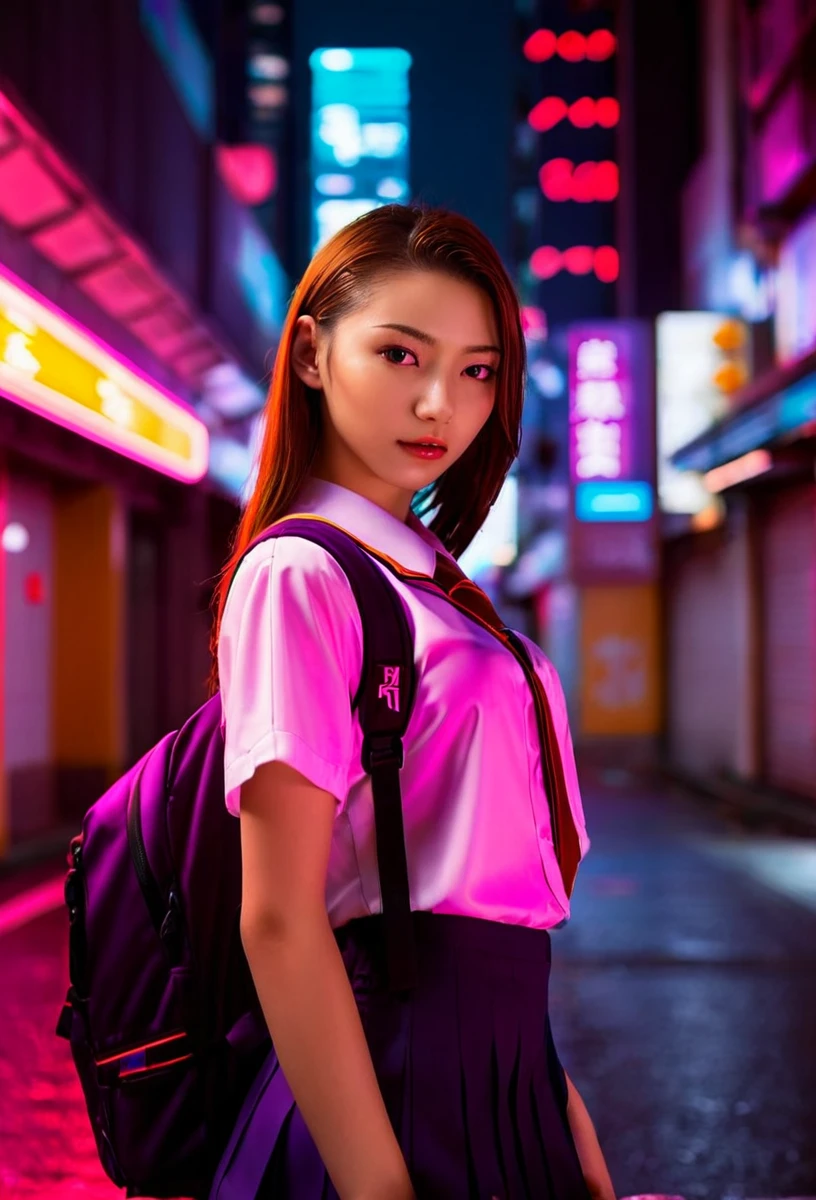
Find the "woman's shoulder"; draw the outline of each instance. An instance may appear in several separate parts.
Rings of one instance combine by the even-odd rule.
[[[358,616],[357,605],[347,576],[333,556],[321,546],[306,538],[292,535],[281,535],[258,544],[244,556],[234,574],[224,611],[224,620],[258,601],[310,611],[314,614]]]

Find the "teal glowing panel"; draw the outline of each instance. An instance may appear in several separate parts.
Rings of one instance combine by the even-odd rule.
[[[589,522],[646,522],[652,517],[654,506],[654,493],[651,485],[644,482],[583,482],[577,484],[575,490],[576,515],[578,520]]]
[[[312,52],[311,178],[312,250],[316,249],[350,221],[379,205],[409,200],[409,74],[412,58],[407,51],[396,48],[323,48]]]

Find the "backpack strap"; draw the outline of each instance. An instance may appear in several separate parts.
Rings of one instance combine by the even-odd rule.
[[[281,536],[301,537],[322,547],[333,557],[347,576],[360,612],[363,634],[363,668],[353,707],[358,709],[363,735],[362,766],[372,779],[376,847],[385,936],[389,985],[394,992],[413,988],[416,974],[416,953],[411,911],[399,773],[404,763],[403,740],[416,692],[413,640],[402,602],[383,572],[350,533],[322,518],[309,515],[293,515],[275,523],[254,539],[243,556],[262,543]]]

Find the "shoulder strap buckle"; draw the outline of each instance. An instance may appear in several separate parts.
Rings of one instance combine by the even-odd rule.
[[[365,771],[370,775],[376,768],[391,767],[402,769],[404,763],[404,750],[402,738],[398,734],[392,733],[369,733],[364,736],[362,751],[362,764]]]

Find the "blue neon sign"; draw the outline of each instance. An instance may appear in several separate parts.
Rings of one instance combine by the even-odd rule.
[[[311,174],[312,186],[312,246],[314,250],[346,224],[374,208],[390,202],[409,199],[409,93],[408,72],[412,62],[409,52],[396,48],[331,48],[315,50],[309,59],[312,72]]]
[[[650,484],[643,482],[581,482],[575,486],[575,507],[577,519],[586,522],[644,522],[651,519],[654,509],[654,490]]]

